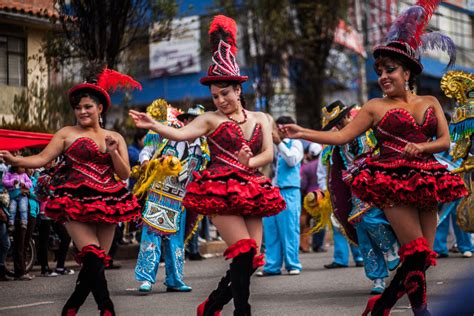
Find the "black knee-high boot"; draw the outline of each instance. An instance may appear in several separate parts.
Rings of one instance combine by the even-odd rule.
[[[76,256],[76,260],[84,265],[83,266],[79,274],[75,290],[63,308],[62,315],[65,316],[71,316],[76,315],[77,312],[86,299],[89,293],[92,292],[95,300],[102,315],[106,315],[108,316],[115,315],[113,304],[110,299],[107,287],[107,282],[105,278],[105,266],[109,259],[105,252],[105,251],[94,245],[88,245],[82,249],[80,253]]]
[[[390,284],[381,295],[378,295],[371,298],[368,303],[366,309],[362,315],[367,315],[370,311],[370,315],[377,316],[385,316],[390,314],[390,310],[403,295],[408,292],[406,285],[406,279],[409,273],[415,269],[422,272],[423,276],[425,275],[425,271],[432,265],[436,265],[436,253],[429,249],[426,239],[421,237],[401,247],[399,252],[402,263],[396,272]],[[426,283],[424,288],[426,289]]]
[[[427,309],[426,287],[425,264],[427,253],[425,252],[416,252],[406,257],[405,264],[407,273],[403,282],[404,287],[409,299],[414,315],[419,316],[426,316],[430,315]]]
[[[251,316],[251,308],[248,302],[250,294],[250,277],[253,270],[252,265],[255,254],[255,248],[250,249],[250,250],[235,257],[230,265],[230,273],[231,283],[230,285],[234,302],[234,316]]]
[[[87,265],[83,265],[79,273],[74,291],[64,306],[61,315],[64,316],[72,316],[76,315],[79,309],[83,304],[88,296],[90,292],[90,282],[87,271],[88,269]]]
[[[110,298],[110,295],[108,290],[107,281],[105,275],[105,267],[109,259],[105,254],[104,250],[100,250],[101,252],[99,255],[95,254],[86,258],[90,261],[91,271],[90,275],[91,279],[91,291],[100,311],[100,315],[109,316],[115,316],[114,306]]]
[[[200,316],[219,316],[222,309],[233,298],[231,285],[230,268],[226,273],[224,277],[222,277],[217,287],[209,296],[205,301],[198,306],[197,315]],[[234,258],[235,256],[243,251],[245,252],[257,248],[255,241],[252,239],[244,239],[229,247],[225,252],[226,259]],[[254,257],[252,267],[251,276],[259,266],[263,265],[263,255],[259,255]]]

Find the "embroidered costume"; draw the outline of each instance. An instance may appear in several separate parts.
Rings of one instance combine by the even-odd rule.
[[[285,203],[277,188],[272,186],[270,180],[254,169],[249,168],[239,163],[235,153],[241,149],[244,144],[248,145],[254,154],[258,154],[261,150],[263,139],[261,125],[256,123],[250,139],[245,139],[239,123],[230,119],[220,124],[207,138],[210,150],[211,161],[207,169],[194,175],[195,180],[188,185],[183,204],[188,211],[208,215],[268,216],[280,213],[285,207]],[[229,269],[219,282],[218,286],[203,303],[198,306],[197,315],[219,315],[224,305],[233,299],[235,308],[234,315],[250,315],[251,308],[248,302],[250,291],[250,277],[255,271],[257,267],[263,265],[263,256],[258,254],[257,244],[254,239],[241,239],[234,244],[229,246],[224,254],[227,259],[233,259]],[[247,80],[248,76],[242,76],[236,61],[237,47],[237,26],[234,20],[223,15],[219,15],[214,17],[209,30],[210,40],[212,48],[212,63],[208,70],[207,75],[199,80],[203,85],[211,85],[217,83],[239,85]]]
[[[421,143],[431,141],[437,134],[438,124],[434,109],[428,103],[422,121],[418,123],[408,110],[400,108],[393,108],[387,111],[381,120],[373,129],[377,139],[379,152],[369,155],[357,162],[356,167],[359,171],[355,173],[352,184],[354,194],[364,201],[381,208],[388,208],[393,206],[410,205],[422,211],[435,211],[439,202],[450,202],[466,195],[467,191],[460,177],[452,174],[430,154],[422,154],[418,156],[406,157],[402,154],[407,143]],[[425,32],[432,15],[440,0],[420,0],[413,6],[408,8],[394,21],[385,37],[383,44],[376,47],[373,52],[374,58],[388,57],[409,69],[412,77],[421,73],[423,69],[420,59],[421,52],[430,49],[440,49],[447,52],[450,58],[449,66],[454,63],[456,47],[450,38],[438,32]],[[436,264],[436,254],[430,248],[425,237],[420,237],[401,246],[399,252],[401,264],[397,270],[390,284],[381,295],[374,296],[369,301],[363,315],[388,315],[390,310],[403,295],[407,294],[414,315],[430,315],[427,306],[426,268]],[[410,87],[410,82],[406,81],[407,91]]]
[[[99,146],[89,137],[79,137],[63,152],[63,160],[57,165],[48,185],[46,180],[46,192],[51,192],[46,202],[45,211],[48,217],[60,221],[73,221],[95,223],[114,223],[130,221],[139,217],[140,207],[136,199],[127,189],[125,183],[116,179],[111,155],[100,151]],[[83,265],[76,282],[74,291],[64,306],[61,315],[66,316],[75,316],[91,291],[102,315],[115,316],[114,306],[109,294],[104,269],[110,262],[110,258],[104,250],[94,243],[82,247],[76,256],[76,260]],[[75,108],[83,98],[93,98],[97,106],[101,105],[104,113],[111,107],[110,96],[107,91],[119,87],[131,87],[141,89],[141,85],[130,77],[106,68],[101,73],[90,78],[90,81],[76,85],[69,90],[70,105]]]
[[[113,223],[124,222],[137,219],[140,215],[140,207],[136,199],[128,190],[125,184],[121,181],[117,181],[114,175],[112,160],[109,153],[103,153],[92,139],[85,137],[78,137],[63,154],[63,160],[58,166],[50,182],[51,195],[48,197],[45,209],[47,216],[58,221],[103,222]]]
[[[402,154],[404,148],[407,143],[418,143],[427,142],[437,135],[437,121],[433,108],[429,107],[426,111],[422,122],[416,122],[411,113],[404,109],[395,108],[388,111],[374,129],[375,136],[378,142],[379,154],[365,157],[359,171],[355,176],[352,182],[352,189],[355,195],[364,201],[383,209],[391,206],[407,204],[415,206],[420,209],[437,209],[438,204],[455,200],[467,194],[465,186],[460,177],[451,173],[430,154],[424,154],[420,157],[413,157],[405,158]]]
[[[261,126],[257,123],[249,140],[245,139],[239,125],[231,121],[227,121],[220,124],[216,130],[207,137],[211,156],[211,161],[207,169],[194,175],[194,181],[188,185],[183,204],[188,211],[206,215],[212,215],[217,214],[221,215],[268,216],[275,215],[285,208],[285,203],[278,188],[272,186],[271,181],[257,170],[249,168],[239,163],[234,153],[239,150],[243,144],[247,144],[254,154],[260,152],[263,140]]]
[[[155,133],[150,132],[145,140],[145,146],[140,155],[140,162],[167,156],[173,156],[180,160],[183,167],[177,176],[169,176],[160,181],[155,181],[151,186],[148,192],[142,216],[143,226],[140,245],[140,249],[135,270],[135,276],[138,281],[146,281],[152,284],[156,283],[156,279],[161,255],[161,244],[163,243],[165,251],[164,255],[166,270],[166,278],[165,283],[168,291],[175,291],[186,292],[192,289],[183,282],[184,250],[186,224],[187,220],[193,223],[188,233],[192,233],[197,219],[195,215],[187,213],[182,204],[182,199],[185,194],[187,185],[192,179],[192,173],[205,167],[208,161],[207,157],[207,143],[205,137],[199,138],[192,142],[183,141],[179,142],[168,140]],[[151,291],[151,285],[145,282],[138,289],[143,292]],[[168,107],[168,124],[171,124],[170,117],[173,108]]]
[[[474,147],[473,143],[474,139],[474,74],[460,71],[450,71],[441,78],[441,87],[447,97],[456,99],[456,106],[450,126],[451,139],[455,142],[452,152],[453,160],[457,162],[461,160],[461,166],[453,170],[454,173],[460,173],[464,180],[468,188],[470,194],[462,200],[456,208],[457,220],[461,229],[466,232],[474,233],[474,194],[472,193],[474,190]]]

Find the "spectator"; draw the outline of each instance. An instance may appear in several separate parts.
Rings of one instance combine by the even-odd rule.
[[[18,211],[20,216],[21,228],[24,228],[26,230],[28,219],[28,193],[29,189],[32,185],[32,183],[26,172],[25,168],[12,166],[10,169],[3,178],[2,181],[4,185],[7,189],[9,193],[10,197],[10,205],[9,209],[10,213],[8,223],[10,227],[8,228],[12,231],[14,230],[15,218]]]
[[[10,247],[10,241],[7,230],[7,224],[9,216],[8,210],[9,204],[9,195],[6,189],[4,188],[2,180],[4,175],[7,173],[8,169],[0,157],[0,281],[7,281],[12,279],[7,275],[7,271],[5,267],[5,262],[8,251]]]
[[[303,198],[306,194],[319,188],[317,178],[317,171],[319,159],[318,159],[320,154],[322,150],[322,146],[316,143],[312,143],[307,147],[308,149],[306,155],[306,161],[302,163],[301,172],[301,193]],[[300,250],[304,252],[310,252],[310,238],[307,234],[310,229],[310,222],[311,218],[307,212],[302,208],[300,220]],[[324,238],[325,231],[323,228],[322,232],[318,232],[317,234],[323,234],[323,240]]]
[[[257,276],[268,276],[281,274],[281,269],[283,262],[289,275],[299,275],[302,268],[299,258],[299,239],[300,231],[299,220],[301,212],[301,195],[300,188],[301,184],[300,167],[304,154],[302,143],[298,140],[292,140],[284,138],[282,133],[278,129],[274,129],[272,134],[274,143],[276,147],[276,162],[275,175],[273,179],[273,184],[279,187],[281,193],[286,203],[287,208],[278,214],[273,216],[263,218],[264,237],[266,250],[266,261],[262,271],[257,272]],[[295,122],[291,117],[283,116],[276,120],[276,124],[290,124]]]

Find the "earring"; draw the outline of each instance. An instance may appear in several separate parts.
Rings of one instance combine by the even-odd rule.
[[[384,93],[383,96],[384,98],[387,97],[387,94]]]
[[[103,124],[103,120],[102,116],[99,116],[99,124],[102,128]]]
[[[405,87],[404,85],[405,91],[409,91],[410,90],[409,86],[409,82],[407,81],[405,81]]]

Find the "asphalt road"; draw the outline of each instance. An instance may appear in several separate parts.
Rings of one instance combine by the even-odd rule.
[[[302,254],[303,272],[298,276],[290,276],[285,273],[279,276],[261,278],[256,276],[252,277],[251,302],[253,315],[320,315],[324,316],[337,315],[360,315],[369,297],[368,293],[372,283],[366,279],[362,268],[351,267],[342,269],[326,270],[323,265],[330,262],[332,254],[331,250],[326,253],[314,253]],[[134,261],[122,261],[122,269],[107,271],[110,292],[118,315],[195,315],[197,305],[207,297],[225,271],[227,264],[222,257],[198,261],[187,262],[185,266],[185,280],[194,290],[189,293],[166,293],[165,288],[162,284],[164,268],[160,268],[158,276],[159,282],[153,289],[152,293],[146,296],[140,295],[136,289],[139,283],[134,280]],[[0,282],[0,315],[59,315],[62,307],[72,290],[76,275],[48,278],[37,277],[31,281],[20,281]],[[450,258],[438,260],[438,265],[428,271],[428,285],[430,310],[435,311],[437,307],[463,276],[466,271],[474,271],[474,258],[470,259],[461,258],[460,254],[452,254]],[[85,304],[81,309],[79,315],[99,315],[91,294]],[[406,297],[397,304],[391,315],[412,315]],[[222,315],[232,315],[233,307],[230,303],[224,310]]]

